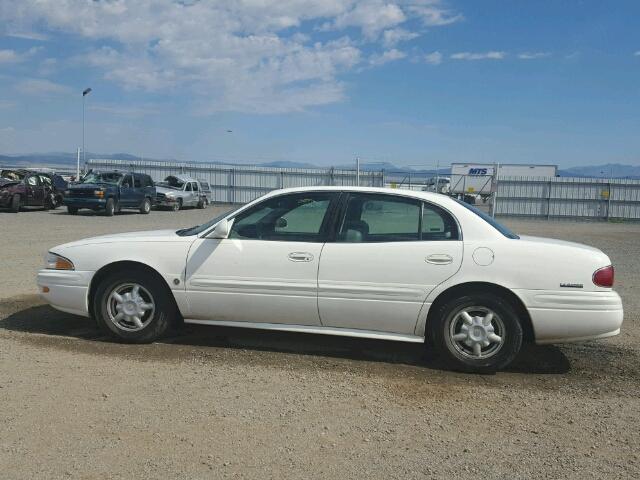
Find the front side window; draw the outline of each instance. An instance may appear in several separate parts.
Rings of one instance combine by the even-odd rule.
[[[125,188],[131,188],[132,186],[132,179],[131,175],[126,175],[123,180],[122,182],[122,186]]]
[[[142,184],[140,176],[136,175],[134,175],[134,187],[137,188],[141,188],[142,186]]]
[[[416,199],[398,196],[374,194],[350,194],[342,223],[337,236],[337,241],[347,243],[358,243],[442,240],[457,240],[459,236],[457,225],[452,216],[442,209],[434,205],[423,203]]]
[[[192,191],[192,183],[188,183],[185,190],[189,192]]]
[[[332,193],[316,192],[301,194],[284,195],[268,199],[238,215],[234,221],[229,238],[236,239],[249,239],[283,241],[291,241],[314,242],[324,241],[323,224],[332,197]]]
[[[38,178],[37,176],[31,176],[27,178],[27,184],[31,186],[35,186],[39,185]]]

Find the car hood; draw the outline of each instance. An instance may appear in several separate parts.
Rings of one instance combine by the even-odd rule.
[[[92,183],[88,183],[86,184],[82,184],[70,185],[69,184],[68,189],[72,191],[85,190],[96,190],[96,189],[112,187],[113,186],[101,185]]]
[[[10,187],[16,185],[20,183],[19,181],[10,180],[6,179],[0,179],[0,188],[5,188]]]
[[[170,192],[176,194],[180,194],[184,191],[178,189],[167,187],[160,186],[156,185],[156,192],[159,193],[163,193],[165,194]]]
[[[143,242],[147,243],[152,242],[172,242],[193,241],[193,238],[180,236],[176,234],[176,230],[170,230],[142,231],[107,235],[92,237],[60,245],[53,248],[52,251],[59,251],[74,247],[110,243],[134,243]]]

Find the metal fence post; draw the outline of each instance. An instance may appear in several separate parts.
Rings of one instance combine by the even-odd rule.
[[[550,178],[549,183],[548,191],[547,206],[547,220],[551,219],[550,218],[550,214],[551,196],[552,185],[552,181]]]

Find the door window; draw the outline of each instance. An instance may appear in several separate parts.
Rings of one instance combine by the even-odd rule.
[[[36,176],[29,176],[27,179],[27,184],[31,186],[35,186],[39,185],[38,177]]]
[[[429,204],[424,204],[418,200],[400,196],[373,194],[350,194],[342,223],[337,236],[337,241],[346,243],[415,241],[424,240],[451,240],[458,239],[457,225],[452,216],[439,207]]]
[[[298,194],[278,196],[264,201],[237,216],[234,221],[229,238],[308,242],[317,242],[324,241],[323,223],[331,200],[333,196],[331,193],[318,192],[305,194]]]
[[[122,187],[127,188],[131,188],[132,184],[132,179],[131,175],[126,175],[123,180],[122,185]]]
[[[142,186],[142,184],[141,179],[139,175],[134,175],[134,187],[137,188],[141,188]]]
[[[186,188],[185,190],[189,192],[193,191],[192,190],[192,184],[190,181],[188,184],[187,182]]]

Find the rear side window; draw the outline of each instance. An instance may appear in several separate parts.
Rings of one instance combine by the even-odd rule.
[[[146,175],[144,175],[142,176],[143,186],[146,187],[153,187],[153,182],[150,176]]]
[[[193,182],[192,185],[193,187],[193,191],[197,191],[199,190],[198,185],[198,183],[197,182]]]
[[[358,194],[349,194],[345,213],[337,237],[337,242],[354,243],[392,242],[430,240],[457,240],[459,236],[457,224],[451,215],[434,205],[424,204],[419,200],[400,196],[373,194]]]

